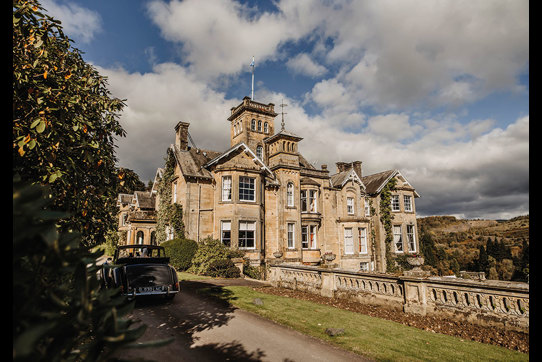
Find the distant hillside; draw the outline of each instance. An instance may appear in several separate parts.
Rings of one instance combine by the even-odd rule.
[[[506,220],[458,219],[452,216],[432,216],[417,219],[420,241],[421,245],[425,239],[426,243],[428,235],[440,257],[448,258],[448,265],[437,265],[440,274],[451,274],[451,270],[456,273],[458,265],[461,270],[478,271],[478,262],[481,245],[485,248],[489,255],[494,258],[492,266],[496,270],[500,268],[499,279],[509,279],[509,275],[501,270],[511,267],[512,262],[515,268],[525,267],[520,260],[526,259],[523,255],[524,247],[529,245],[529,216],[525,215]],[[489,268],[485,273],[490,274]],[[510,260],[503,262],[503,258]],[[494,274],[492,279],[496,279]]]

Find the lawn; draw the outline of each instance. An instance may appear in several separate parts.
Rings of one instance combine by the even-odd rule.
[[[187,281],[194,280],[198,280],[211,279],[211,277],[207,276],[198,275],[186,272],[180,272],[178,271],[177,273],[179,281],[184,280],[189,280]]]
[[[529,361],[529,355],[501,347],[465,340],[455,337],[429,332],[390,321],[372,317],[307,301],[261,293],[248,287],[232,286],[222,288],[218,287],[201,289],[199,292],[213,295],[226,300],[234,306],[260,315],[276,322],[340,347],[379,361],[489,361]],[[341,328],[346,331],[343,335],[331,337],[325,333],[326,328]],[[257,305],[253,302],[255,298],[260,298],[264,305]]]

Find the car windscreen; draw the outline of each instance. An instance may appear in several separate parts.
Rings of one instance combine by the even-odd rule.
[[[126,266],[126,274],[129,285],[134,288],[146,286],[159,286],[171,284],[172,280],[170,270],[167,265],[151,265],[130,265]]]

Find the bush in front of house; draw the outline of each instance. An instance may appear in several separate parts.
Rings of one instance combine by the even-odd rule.
[[[243,274],[250,278],[255,279],[262,280],[263,278],[263,271],[261,266],[257,266],[257,267],[251,265],[249,260],[247,257],[243,262]]]
[[[207,275],[214,277],[232,278],[236,278],[240,277],[240,270],[235,265],[231,259],[218,259],[212,261],[209,265],[209,267],[207,271]]]
[[[170,264],[178,271],[185,271],[189,269],[192,265],[192,261],[198,249],[198,245],[196,241],[188,239],[183,239],[179,238],[170,240],[159,244],[165,248],[166,254],[170,259]]]
[[[244,256],[244,252],[237,250],[233,250],[223,244],[218,240],[208,237],[200,242],[197,250],[192,261],[192,265],[189,270],[190,272],[201,275],[210,275],[211,269],[211,264],[214,262],[219,263],[225,263],[217,261],[224,260],[229,260],[231,263],[231,258],[236,258]],[[213,268],[217,269],[218,264],[214,264]],[[226,264],[219,264],[222,265]]]

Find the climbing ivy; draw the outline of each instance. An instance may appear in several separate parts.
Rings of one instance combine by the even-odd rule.
[[[184,224],[182,220],[182,209],[181,205],[172,202],[172,190],[171,185],[174,178],[175,162],[175,157],[172,150],[168,148],[163,176],[159,183],[157,190],[159,201],[157,216],[157,220],[156,235],[158,244],[159,244],[167,240],[166,226],[173,227],[174,233],[174,238],[184,238]]]
[[[391,198],[392,192],[396,190],[396,179],[392,178],[386,185],[382,190],[380,196],[380,220],[384,228],[385,232],[386,258],[386,272],[394,273],[397,269],[394,259],[392,255],[393,238],[392,223],[393,219],[393,215],[391,211]]]

